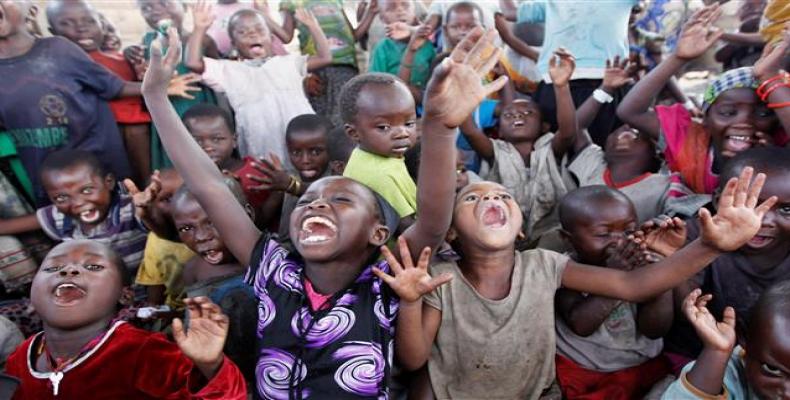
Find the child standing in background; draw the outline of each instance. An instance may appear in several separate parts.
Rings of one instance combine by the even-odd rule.
[[[252,6],[246,1],[243,3],[236,0],[218,0],[214,6],[214,10],[216,17],[215,21],[207,31],[206,34],[212,38],[216,44],[219,52],[224,58],[231,58],[234,54],[234,50],[229,31],[229,23],[231,18],[235,13],[244,9],[249,9],[253,8],[263,13],[272,32],[272,53],[275,55],[286,55],[287,53],[280,38],[273,34],[277,24],[271,19],[268,4],[263,0],[263,4],[258,0],[254,0]],[[293,24],[293,16],[289,14],[283,13],[284,24]]]
[[[201,1],[194,7],[195,33],[189,39],[185,64],[192,70],[201,74],[210,86],[226,94],[236,114],[236,124],[240,153],[245,156],[264,157],[275,154],[282,160],[286,159],[285,131],[288,121],[295,116],[313,112],[304,94],[303,80],[307,72],[325,66],[331,62],[330,47],[315,17],[301,8],[295,16],[311,30],[317,47],[317,54],[312,56],[300,55],[277,56],[271,57],[271,37],[265,20],[258,11],[244,10],[237,12],[230,20],[229,30],[234,47],[238,50],[241,61],[229,60],[215,60],[202,56],[201,49],[205,31],[210,27],[214,19],[211,6],[205,1]]]

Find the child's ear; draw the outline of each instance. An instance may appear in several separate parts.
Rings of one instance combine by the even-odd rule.
[[[542,122],[541,129],[541,133],[546,133],[550,131],[551,125],[547,122]]]
[[[388,240],[391,233],[389,229],[385,226],[381,224],[376,224],[373,229],[373,231],[369,243],[377,247],[384,245]]]
[[[345,133],[356,143],[360,143],[360,137],[358,132],[353,124],[349,124],[347,122],[344,126]]]
[[[129,307],[133,305],[135,296],[134,291],[131,286],[124,286],[121,291],[120,297],[118,301],[122,308]]]
[[[345,168],[346,163],[344,161],[334,160],[329,162],[330,173],[333,175],[342,176]]]
[[[457,239],[458,237],[457,231],[452,227],[450,227],[447,232],[445,240],[447,243],[451,243]]]
[[[111,190],[114,188],[116,181],[114,176],[112,173],[108,173],[104,178],[104,182],[108,189]]]

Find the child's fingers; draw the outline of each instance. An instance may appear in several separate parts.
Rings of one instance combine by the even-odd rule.
[[[182,320],[178,318],[172,320],[171,324],[173,336],[176,342],[179,343],[186,339],[186,335],[184,331],[184,326]]]
[[[734,308],[728,306],[724,308],[723,314],[722,323],[732,328],[735,328],[736,322],[736,314]]]
[[[431,248],[426,246],[421,252],[420,255],[418,262],[418,268],[425,270],[427,270],[429,264],[431,253]]]
[[[200,306],[202,315],[205,318],[213,318],[213,316],[219,314],[223,314],[219,306],[211,301],[208,297],[198,297],[196,300]]]
[[[742,207],[745,205],[749,191],[750,185],[752,184],[753,170],[750,166],[743,169],[740,175],[734,196],[733,206],[738,207]],[[760,189],[762,188],[762,184],[760,184]]]
[[[199,305],[195,301],[195,299],[191,298],[184,299],[184,303],[186,307],[187,314],[189,319],[196,319],[201,317],[201,309]]]
[[[484,86],[484,92],[486,97],[501,90],[507,82],[509,78],[504,75],[499,77],[494,81]]]
[[[762,221],[762,219],[767,212],[778,202],[778,196],[772,196],[757,207],[756,206],[755,211]]]
[[[454,62],[459,63],[463,63],[466,59],[469,52],[482,37],[484,32],[482,28],[478,27],[469,32],[464,38],[453,50],[449,58]]]
[[[488,57],[476,70],[481,77],[485,76],[496,66],[499,61],[502,51],[503,50],[499,48],[495,48],[491,54]]]
[[[727,183],[720,197],[718,207],[719,209],[733,206],[735,195],[736,189],[739,182],[739,178],[732,177]]]
[[[395,278],[392,276],[382,271],[378,268],[373,266],[372,271],[372,272],[383,281],[391,287],[397,282]]]
[[[259,183],[267,185],[272,185],[273,183],[272,179],[270,177],[266,176],[262,176],[262,177],[257,175],[247,174],[246,177],[251,180],[257,183]]]
[[[281,170],[283,169],[281,160],[280,159],[276,154],[272,153],[270,153],[270,158],[272,162],[272,164],[277,170]]]
[[[493,38],[496,33],[492,30],[487,30],[475,44],[473,48],[469,52],[465,60],[465,63],[478,72],[482,74],[483,67],[490,62],[491,57],[498,48],[492,46]],[[496,63],[496,60],[491,66]]]
[[[748,190],[748,193],[745,202],[745,206],[749,208],[755,208],[757,205],[759,200],[759,196],[765,183],[766,177],[765,173],[758,173]]]
[[[453,275],[449,272],[445,272],[438,276],[431,279],[428,283],[431,292],[440,286],[445,284],[449,282],[453,279]]]
[[[181,44],[178,32],[174,26],[171,26],[167,32],[168,46],[168,50],[166,56],[166,62],[170,65],[174,67],[180,63],[181,59]]]
[[[682,307],[684,313],[690,321],[693,321],[696,311],[696,306],[695,306],[697,299],[701,293],[701,289],[694,289],[687,295],[683,302]]]
[[[410,269],[414,268],[414,266],[412,258],[408,244],[406,240],[402,235],[398,239],[398,244],[401,262],[405,269]]]
[[[394,275],[399,275],[403,270],[403,268],[398,260],[397,260],[388,247],[382,245],[380,248],[383,255]]]
[[[127,178],[128,179],[124,179],[123,183],[128,193],[133,196],[141,192],[140,191],[132,180]]]

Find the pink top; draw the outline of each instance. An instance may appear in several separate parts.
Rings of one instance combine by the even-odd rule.
[[[232,15],[241,10],[246,9],[252,9],[250,3],[237,3],[228,4],[215,4],[213,8],[216,17],[214,22],[207,32],[207,33],[216,43],[219,51],[223,56],[227,56],[231,52],[232,48],[231,40],[228,31],[228,23]],[[272,49],[273,55],[284,55],[288,54],[281,40],[272,34]]]
[[[309,300],[312,311],[318,311],[327,307],[329,304],[328,300],[332,297],[332,294],[321,294],[315,291],[311,282],[307,277],[305,277],[304,284],[305,292]]]
[[[690,114],[683,105],[678,103],[671,106],[656,106],[656,112],[660,123],[663,140],[664,145],[662,149],[667,164],[672,172],[680,172],[679,157],[682,150],[686,143],[691,131],[690,129],[693,122]],[[718,176],[713,173],[712,168],[714,155],[712,147],[709,147],[708,153],[698,155],[704,158],[703,184],[705,193],[712,194],[718,184]]]

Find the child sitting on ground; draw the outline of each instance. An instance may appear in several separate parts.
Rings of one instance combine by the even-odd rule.
[[[767,140],[772,143],[776,130],[784,126],[786,131],[790,128],[790,109],[776,108],[776,114],[762,100],[783,107],[790,98],[790,89],[782,81],[772,85],[769,81],[782,76],[779,72],[785,52],[790,44],[790,39],[784,41],[755,64],[754,68],[745,67],[727,71],[712,81],[707,88],[702,109],[705,115],[701,124],[693,121],[690,114],[682,104],[651,108],[653,101],[671,77],[688,62],[700,56],[716,43],[722,32],[710,26],[721,14],[718,4],[714,3],[696,13],[685,26],[674,53],[670,55],[638,83],[623,100],[617,111],[618,116],[632,127],[648,134],[659,143],[670,171],[678,172],[683,183],[696,194],[711,194],[717,186],[718,180],[717,175],[724,162],[736,154]],[[760,96],[755,90],[761,83],[770,85],[768,96]]]
[[[499,139],[491,139],[473,126],[465,125],[462,132],[476,153],[491,166],[491,171],[482,178],[502,184],[513,195],[525,217],[525,231],[532,248],[541,241],[540,247],[559,249],[558,236],[559,223],[555,206],[566,190],[560,172],[560,160],[572,144],[577,130],[575,107],[567,84],[574,70],[574,57],[560,48],[550,63],[550,71],[556,93],[559,129],[556,134],[543,134],[545,126],[540,109],[531,98],[517,99],[504,106],[499,123]]]
[[[738,339],[736,335],[736,311],[730,307],[726,308],[721,322],[706,308],[707,304],[714,296],[710,294],[701,295],[702,291],[697,289],[688,294],[683,304],[683,311],[704,343],[703,351],[696,361],[685,368],[679,379],[672,384],[663,395],[662,399],[672,400],[695,399],[738,399],[749,400],[779,398],[788,398],[787,380],[790,369],[790,347],[786,342],[790,316],[790,280],[778,281],[761,294],[744,329],[746,336]]]
[[[557,343],[557,380],[565,399],[631,399],[643,397],[654,384],[670,373],[669,364],[660,354],[662,349],[661,337],[671,328],[673,316],[672,290],[668,290],[656,296],[640,302],[631,302],[560,288],[555,296]],[[608,257],[625,238],[638,227],[636,209],[628,197],[615,189],[600,185],[583,187],[567,194],[562,200],[559,207],[563,238],[567,240],[573,250],[571,258],[577,262],[606,267]],[[627,271],[640,268],[645,264],[628,260],[629,262],[607,266]]]
[[[748,320],[752,308],[760,294],[775,282],[790,279],[790,199],[790,149],[770,147],[751,149],[740,153],[725,164],[720,176],[723,181],[739,174],[748,166],[767,176],[761,198],[776,196],[778,200],[775,206],[768,210],[762,220],[760,229],[757,234],[741,247],[724,254],[716,260],[705,270],[674,290],[677,308],[691,290],[698,288],[713,295],[708,307],[716,318],[721,318],[726,305],[733,307],[739,317]],[[702,345],[689,324],[684,319],[677,319],[665,341],[667,351],[678,368],[699,355]],[[687,232],[679,241],[692,240],[699,236],[700,226],[694,221],[689,221]],[[724,189],[722,185],[716,192],[714,198]]]
[[[323,398],[368,398],[388,395],[397,297],[370,271],[373,265],[384,271],[388,270],[386,262],[377,262],[377,248],[386,242],[397,226],[398,218],[370,189],[346,177],[327,177],[313,183],[300,199],[290,219],[290,237],[297,251],[290,252],[255,227],[242,207],[237,204],[214,165],[193,141],[168,102],[164,91],[167,81],[180,57],[177,32],[169,32],[169,52],[163,57],[156,47],[144,83],[145,99],[154,120],[161,130],[166,147],[187,185],[214,224],[228,248],[241,264],[251,266],[247,276],[259,302],[257,334],[259,352],[256,373],[258,395],[265,398],[303,397],[307,395]],[[484,88],[480,80],[493,64],[492,59],[480,54],[491,47],[492,36],[481,39],[482,32],[476,32],[457,48],[453,56],[437,69],[427,89],[423,141],[424,149],[419,190],[420,218],[402,234],[415,246],[434,248],[442,242],[450,221],[450,215],[445,210],[451,207],[454,190],[453,130],[488,93],[498,90],[504,83],[504,78]],[[352,115],[353,122],[368,116]],[[403,86],[403,98],[412,99]],[[366,374],[363,380],[356,379],[359,373]]]
[[[242,61],[230,60],[215,60],[203,57],[201,50],[202,36],[215,19],[210,6],[206,1],[200,1],[194,8],[195,34],[191,36],[187,46],[186,64],[191,70],[202,74],[206,83],[219,92],[225,92],[236,116],[236,126],[241,154],[259,157],[274,154],[284,160],[287,153],[285,142],[286,124],[295,116],[313,112],[304,93],[303,82],[306,73],[331,63],[330,47],[315,17],[301,9],[297,12],[297,19],[308,26],[316,40],[318,54],[314,56],[290,55],[272,57],[270,34],[263,16],[255,10],[243,10],[236,13],[229,21],[229,33]]]
[[[341,94],[342,112],[346,132],[357,144],[346,166],[343,175],[365,185],[380,195],[393,207],[404,222],[413,220],[417,209],[417,189],[415,183],[409,175],[403,158],[416,139],[417,118],[413,98],[406,85],[392,74],[368,73],[356,77],[346,83]]]
[[[33,281],[32,301],[44,324],[44,331],[29,338],[10,356],[6,366],[8,374],[22,381],[13,399],[17,400],[62,398],[67,399],[83,398],[88,393],[95,398],[124,398],[147,399],[177,398],[218,399],[246,399],[246,388],[240,370],[221,354],[229,322],[217,306],[205,297],[185,300],[188,306],[188,329],[181,320],[174,320],[173,333],[177,346],[163,336],[138,329],[122,321],[114,321],[124,286],[129,284],[127,272],[120,257],[107,246],[92,240],[72,240],[58,245],[47,256]]]
[[[113,175],[107,171],[97,158],[90,152],[74,150],[62,150],[50,154],[40,166],[42,183],[48,197],[54,204],[39,209],[33,214],[6,220],[0,221],[0,234],[16,234],[41,229],[51,238],[58,241],[81,238],[102,241],[119,253],[131,274],[135,274],[141,260],[148,230],[136,215],[136,209],[132,195],[118,185]],[[147,191],[158,191],[158,182],[152,182]]]
[[[293,118],[288,124],[286,131],[286,142],[290,163],[296,171],[298,175],[293,175],[285,170],[280,159],[275,155],[271,155],[271,160],[263,159],[253,165],[259,175],[252,175],[248,178],[261,184],[256,190],[266,190],[275,192],[274,196],[280,197],[276,202],[282,206],[276,212],[266,216],[267,221],[279,216],[279,233],[281,240],[286,240],[289,236],[289,219],[298,199],[309,187],[315,181],[326,176],[332,175],[328,168],[329,164],[329,150],[328,136],[331,126],[329,121],[325,118],[315,114],[305,114]]]

